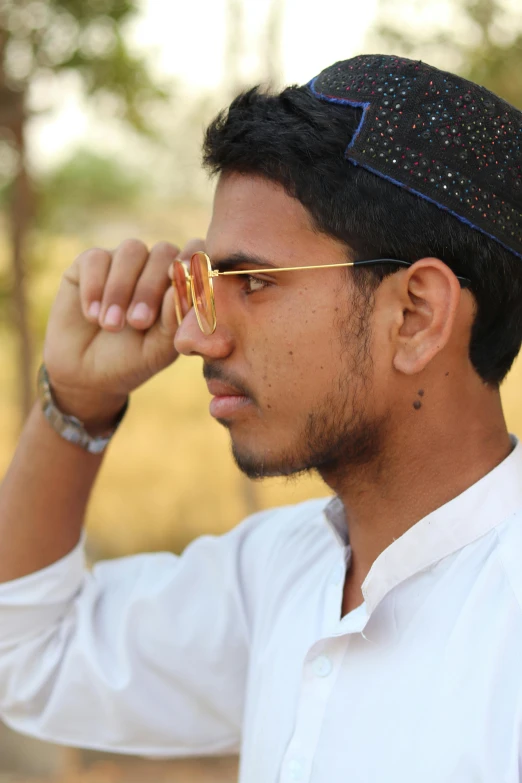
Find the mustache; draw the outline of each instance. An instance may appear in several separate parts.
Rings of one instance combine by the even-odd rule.
[[[220,381],[232,387],[242,395],[249,398],[254,402],[256,402],[255,396],[245,383],[233,375],[223,370],[219,365],[204,363],[203,368],[203,375],[206,381],[215,380]]]

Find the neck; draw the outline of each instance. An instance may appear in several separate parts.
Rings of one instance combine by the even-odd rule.
[[[346,587],[351,590],[350,609],[361,601],[360,588],[373,563],[380,554],[418,521],[463,492],[489,472],[507,457],[512,448],[503,415],[498,390],[488,390],[487,410],[478,415],[476,409],[459,410],[441,420],[435,410],[432,418],[418,418],[394,428],[381,452],[373,462],[357,468],[348,465],[335,469],[335,475],[325,473],[321,476],[343,502],[350,540],[352,559]]]

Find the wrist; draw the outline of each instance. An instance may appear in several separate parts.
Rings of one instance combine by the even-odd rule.
[[[45,366],[43,363],[38,370],[37,388],[44,415],[51,426],[61,437],[93,454],[99,454],[104,451],[122,420],[128,407],[129,399],[121,395],[87,394],[58,386],[53,388]]]
[[[88,434],[93,437],[104,435],[112,430],[119,415],[128,402],[128,397],[123,395],[112,395],[105,393],[88,393],[69,387],[64,387],[57,384],[47,374],[49,389],[54,404],[64,415],[74,417],[79,420]]]
[[[57,389],[51,384],[52,393],[56,406],[66,415],[75,417],[81,422],[88,434],[94,437],[104,435],[112,430],[120,413],[127,401],[127,397],[118,397],[112,398],[106,395],[103,399],[88,398]]]

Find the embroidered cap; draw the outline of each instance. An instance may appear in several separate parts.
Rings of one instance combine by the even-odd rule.
[[[344,154],[348,160],[440,207],[522,258],[522,112],[483,87],[458,76],[417,61],[387,55],[364,55],[333,64],[309,82],[309,88],[321,100],[358,107],[363,110],[360,123]]]

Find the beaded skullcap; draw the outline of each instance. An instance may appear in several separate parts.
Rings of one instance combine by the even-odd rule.
[[[440,207],[522,258],[522,112],[481,86],[418,61],[383,55],[364,55],[336,63],[321,72],[307,85],[320,100],[361,108],[363,112],[359,125],[344,154],[348,160]]]

